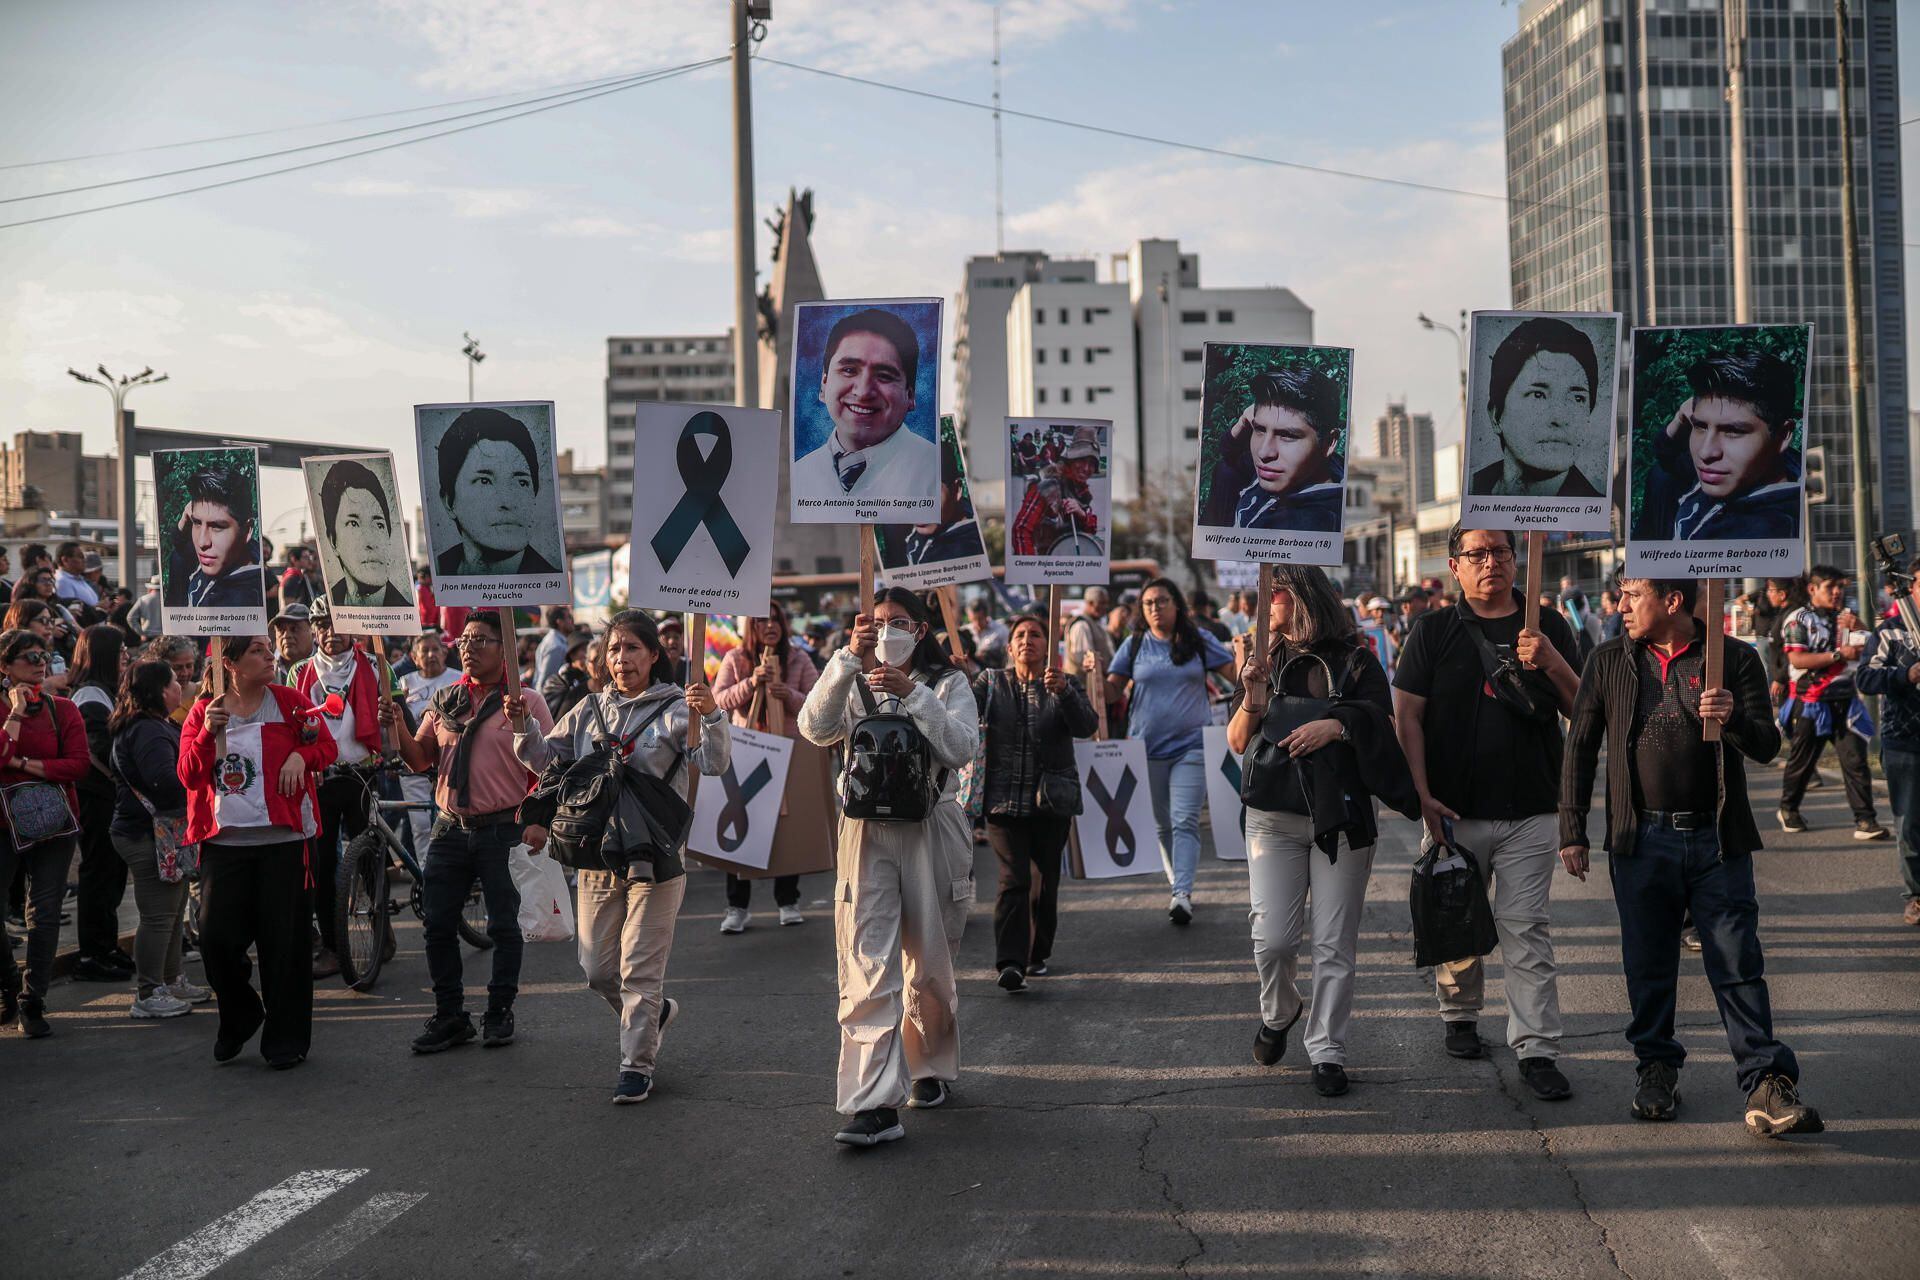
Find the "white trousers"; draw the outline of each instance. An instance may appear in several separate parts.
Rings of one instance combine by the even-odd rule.
[[[1311,1007],[1303,1040],[1312,1063],[1346,1064],[1345,1040],[1350,1022],[1357,942],[1374,847],[1341,847],[1334,862],[1312,842],[1311,820],[1304,815],[1248,809],[1245,814],[1253,951],[1260,984],[1261,1017],[1274,1031],[1291,1024],[1303,1006],[1295,980],[1303,927],[1310,919],[1312,959]]]
[[[1483,876],[1491,876],[1493,912],[1505,970],[1505,989],[1508,1007],[1508,1043],[1518,1057],[1558,1058],[1563,1026],[1557,996],[1557,975],[1549,922],[1549,892],[1559,866],[1559,815],[1544,814],[1516,820],[1461,819],[1454,822],[1455,843],[1471,851]],[[1474,1020],[1484,1005],[1484,957],[1434,967],[1439,1010],[1449,1020]]]
[[[965,815],[951,801],[942,801],[928,820],[916,824],[840,820],[835,912],[840,1038],[836,1107],[843,1114],[904,1105],[913,1079],[934,1078],[952,1082],[958,1075],[957,993],[952,959],[973,895],[971,832]]]

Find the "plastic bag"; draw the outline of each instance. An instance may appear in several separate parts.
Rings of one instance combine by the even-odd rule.
[[[575,937],[575,921],[571,895],[561,866],[550,856],[534,857],[526,844],[518,844],[509,853],[509,870],[520,896],[518,923],[526,941],[565,941]]]
[[[1413,866],[1409,900],[1415,948],[1414,964],[1421,968],[1488,955],[1497,946],[1497,935],[1485,882],[1474,857],[1454,841],[1450,822],[1443,842],[1429,844]]]

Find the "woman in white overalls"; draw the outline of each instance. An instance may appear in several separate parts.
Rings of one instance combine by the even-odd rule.
[[[851,1118],[834,1137],[842,1144],[868,1147],[905,1136],[896,1111],[903,1104],[923,1109],[943,1104],[958,1070],[957,999],[947,919],[965,910],[973,898],[973,845],[969,822],[955,800],[958,770],[971,761],[978,738],[977,713],[969,682],[932,638],[929,612],[920,598],[898,587],[877,594],[871,613],[856,617],[851,644],[833,655],[798,715],[799,732],[822,747],[843,741],[869,712],[857,684],[864,683],[877,712],[905,713],[927,740],[933,762],[943,775],[942,795],[927,818],[913,823],[840,819],[835,911],[841,1037],[836,1110]]]

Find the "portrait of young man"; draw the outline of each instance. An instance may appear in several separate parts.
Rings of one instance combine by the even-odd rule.
[[[1584,317],[1585,328],[1552,315],[1523,318],[1499,339],[1475,392],[1483,393],[1484,424],[1472,439],[1476,445],[1468,492],[1482,496],[1572,498],[1601,498],[1607,480],[1612,429],[1612,338],[1603,359],[1590,328],[1598,322],[1607,333],[1618,334],[1615,317]],[[1474,335],[1477,342],[1506,317],[1476,316]],[[1493,456],[1486,437],[1490,434],[1499,451]],[[1476,349],[1476,373],[1481,357]]]
[[[1796,369],[1780,356],[1761,350],[1711,352],[1692,362],[1684,374],[1689,395],[1664,424],[1637,423],[1638,447],[1651,446],[1652,455],[1633,526],[1634,538],[1654,541],[1745,540],[1791,541],[1800,539],[1803,481],[1800,452],[1796,440],[1803,413]]]
[[[920,524],[877,526],[876,531],[882,567],[894,570],[904,566],[941,563],[986,555],[961,463],[958,447],[948,424],[942,426],[940,507],[937,521]]]
[[[539,447],[527,422],[510,410],[551,410],[544,405],[473,406],[458,414],[437,441],[429,441],[423,463],[439,501],[441,511],[430,513],[429,526],[434,527],[435,573],[444,578],[506,578],[556,574],[561,553],[557,506]],[[451,545],[445,534],[450,523],[453,537]]]
[[[937,360],[938,303],[928,304],[933,318],[935,346],[924,351],[914,325],[892,308],[868,305],[834,320],[822,345],[819,368],[813,369],[801,353],[811,347],[806,329],[832,313],[832,308],[802,308],[795,345],[793,493],[796,499],[827,499],[845,511],[848,499],[909,500],[929,504],[939,487],[941,463],[936,443],[912,429],[910,414],[930,415],[934,405],[921,405],[920,378],[923,359]],[[804,404],[809,398],[819,405],[832,425],[824,440],[810,446],[808,424],[818,416]]]
[[[1247,384],[1248,403],[1221,443],[1198,523],[1219,527],[1339,533],[1342,527],[1346,439],[1345,394],[1341,383],[1319,367],[1297,363],[1254,374]]]
[[[409,562],[393,512],[392,489],[372,467],[384,461],[390,476],[391,458],[373,458],[371,462],[352,458],[336,460],[310,460],[311,471],[325,473],[318,490],[318,527],[326,541],[321,558],[329,580],[328,597],[335,606],[412,609],[412,602],[394,581],[407,573]]]
[[[265,608],[265,584],[260,559],[257,476],[203,455],[198,460],[189,455],[173,455],[165,486],[180,485],[184,501],[171,532],[165,579],[164,603],[167,607],[202,609],[238,607]]]

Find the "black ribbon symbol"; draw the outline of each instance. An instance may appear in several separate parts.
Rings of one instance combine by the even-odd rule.
[[[751,548],[720,495],[731,469],[731,437],[724,417],[705,410],[689,419],[682,429],[676,448],[676,464],[686,491],[650,542],[664,569],[670,569],[699,526],[704,523],[730,574],[737,575]],[[703,458],[698,439],[703,434],[715,438],[711,451]]]
[[[744,782],[740,782],[731,761],[719,777],[727,797],[717,825],[716,838],[723,851],[731,854],[743,844],[748,834],[748,804],[771,780],[772,775],[769,763],[763,757]]]
[[[1236,795],[1240,793],[1243,781],[1241,765],[1234,755],[1230,751],[1222,755],[1219,771],[1231,784]]]
[[[1123,770],[1116,788],[1110,794],[1096,767],[1089,769],[1086,787],[1107,818],[1105,838],[1110,857],[1116,866],[1127,867],[1133,861],[1137,848],[1136,836],[1127,818],[1127,810],[1138,781],[1129,765]]]

